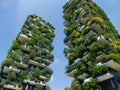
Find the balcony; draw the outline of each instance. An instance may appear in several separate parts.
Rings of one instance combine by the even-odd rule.
[[[9,73],[11,71],[15,71],[13,72],[19,73],[20,71],[20,70],[11,66],[10,67],[4,66],[3,71],[3,73]]]
[[[97,39],[97,41],[101,44],[107,46],[109,43],[110,42],[103,37],[105,36],[100,35],[102,36],[98,36]]]
[[[24,83],[28,84],[27,83],[31,85],[36,85],[36,82],[34,81],[28,80],[26,79],[22,82]]]
[[[75,70],[74,68],[71,72],[67,73],[67,76],[74,77],[74,74]]]
[[[90,29],[92,29],[97,32],[99,33],[103,33],[103,30],[99,24],[95,23],[93,23],[90,27]]]
[[[32,28],[34,27],[34,24],[32,23],[31,22],[29,26]]]
[[[102,55],[100,55],[96,57],[96,62],[99,62],[103,60]]]
[[[79,30],[80,31],[86,26],[84,25],[82,25]]]
[[[46,80],[46,77],[41,75],[39,78],[42,80]]]
[[[104,65],[113,69],[117,71],[120,71],[120,64],[119,64],[113,60],[110,60],[105,63],[104,64]]]
[[[23,82],[24,83],[32,85],[36,86],[34,85],[40,85],[45,86],[45,84],[41,81],[42,82],[37,82],[25,79]]]
[[[38,85],[45,86],[47,84],[44,84],[41,80],[40,84],[38,81],[37,83]]]
[[[83,8],[85,10],[89,9],[89,7],[86,3]]]
[[[27,41],[31,39],[29,38],[25,35],[24,34],[20,34],[18,38],[18,41],[22,42],[23,41]]]
[[[16,65],[21,67],[22,68],[26,69],[26,68],[29,66],[21,62],[20,63],[15,61],[14,62]]]
[[[82,79],[83,80],[89,76],[87,73],[83,73],[82,75],[78,76],[78,79]]]
[[[2,87],[8,90],[10,89],[11,90],[11,89],[14,90],[22,90],[22,88],[19,88],[18,85],[16,87],[12,85],[5,85]]]
[[[109,73],[105,73],[107,74],[102,75],[98,77],[97,76],[97,81],[100,82],[113,78],[113,75]]]
[[[51,64],[53,62],[49,60],[47,60],[49,59],[45,59],[43,60]]]
[[[39,46],[35,45],[34,44],[34,48],[37,50],[41,49],[40,48]]]
[[[21,45],[20,48],[21,49],[26,52],[30,52],[30,47],[26,45]]]
[[[30,62],[30,64],[40,67],[45,67],[47,66],[43,63],[40,63],[36,61],[32,60],[28,61]]]

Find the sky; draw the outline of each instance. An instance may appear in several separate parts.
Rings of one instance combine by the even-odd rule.
[[[20,32],[23,25],[25,21],[27,16],[31,14],[35,14],[42,17],[45,21],[50,22],[55,28],[55,34],[56,36],[53,43],[54,47],[55,47],[53,53],[55,57],[55,62],[49,67],[53,69],[54,73],[52,79],[46,84],[50,85],[51,89],[54,90],[65,90],[63,89],[67,86],[70,86],[72,78],[66,76],[65,73],[65,68],[68,63],[66,58],[65,58],[63,53],[63,49],[65,46],[63,42],[63,40],[65,36],[63,32],[64,28],[63,21],[64,23],[63,16],[63,12],[62,14],[63,8],[62,10],[63,5],[69,0],[0,0],[0,63],[5,59],[8,52],[11,46],[12,42],[16,37],[19,32]],[[120,0],[92,0],[99,6],[104,10],[110,20],[118,31],[120,34],[120,4],[119,6]]]

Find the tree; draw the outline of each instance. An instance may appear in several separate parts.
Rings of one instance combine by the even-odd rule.
[[[70,87],[66,87],[65,90],[71,90],[71,88]]]
[[[71,86],[71,90],[82,90],[81,86],[78,80],[73,80]]]

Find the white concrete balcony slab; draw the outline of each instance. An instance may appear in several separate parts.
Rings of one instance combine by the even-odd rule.
[[[80,31],[86,26],[84,25],[83,24],[79,30]]]
[[[97,76],[97,81],[100,82],[113,78],[113,75],[109,73],[105,73],[107,74],[102,75],[98,77]]]
[[[86,79],[89,75],[90,74],[84,73],[83,74],[78,76],[78,79],[82,79],[82,80]]]
[[[27,41],[31,39],[29,38],[25,35],[24,34],[20,34],[18,38],[18,41],[22,41],[20,42],[25,41]]]
[[[94,24],[90,25],[90,29],[91,29],[99,33],[102,33],[103,31],[103,30],[99,24],[93,23]]]
[[[53,62],[49,60],[47,60],[49,59],[45,59],[43,60],[51,64]]]
[[[42,75],[39,77],[41,80],[46,80],[46,77]]]
[[[16,87],[12,85],[4,85],[3,88],[7,88],[5,89],[10,90],[8,89],[12,90],[10,89],[15,90],[22,90],[22,88],[19,88],[18,85]]]
[[[66,76],[74,77],[74,75],[75,69],[70,72],[66,74],[68,75]]]
[[[34,44],[34,48],[37,50],[41,49],[40,48],[39,46],[35,45]]]
[[[41,81],[42,82],[37,82],[25,79],[23,82],[24,83],[36,86],[37,85],[45,86],[47,84],[45,84]]]
[[[40,84],[38,81],[37,83],[38,85],[45,86],[46,84],[41,81]]]
[[[10,67],[4,66],[3,71],[3,73],[9,73],[11,71],[15,71],[17,73],[21,72],[20,71],[20,70],[11,66]]]
[[[104,65],[113,69],[117,71],[120,71],[120,64],[114,61],[114,60],[110,60],[105,63],[104,64]]]
[[[22,68],[26,68],[25,69],[29,66],[21,62],[20,63],[15,61],[13,62]]]
[[[40,67],[45,67],[47,66],[43,63],[40,63],[36,61],[32,60],[28,61],[30,62],[30,64]]]
[[[20,45],[20,49],[24,50],[22,51],[30,52],[30,47],[26,45],[22,45],[21,47]]]
[[[25,79],[23,82],[23,83],[27,83],[31,85],[37,85],[35,81],[33,81]]]
[[[107,45],[109,44],[109,41],[104,38],[104,36],[100,35],[102,36],[98,36],[97,39],[97,40],[100,44]]]

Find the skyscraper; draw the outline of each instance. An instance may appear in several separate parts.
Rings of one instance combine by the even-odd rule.
[[[119,90],[120,88],[120,40],[120,36],[117,31],[111,23],[102,9],[95,4],[92,0],[69,0],[64,6],[64,16],[63,16],[65,20],[64,24],[66,28],[65,27],[64,32],[66,36],[63,42],[69,47],[64,49],[64,53],[66,57],[68,60],[68,65],[66,68],[66,74],[69,76],[74,78],[71,85],[71,89],[74,90]]]
[[[46,85],[46,81],[47,83],[50,79],[53,72],[48,66],[54,61],[54,57],[52,53],[51,52],[53,49],[52,42],[55,35],[54,34],[54,27],[49,23],[44,21],[41,17],[34,15],[30,15],[27,19],[23,26],[21,31],[17,36],[15,40],[14,40],[6,58],[2,63],[1,67],[0,78],[0,90],[50,90],[49,86]]]

